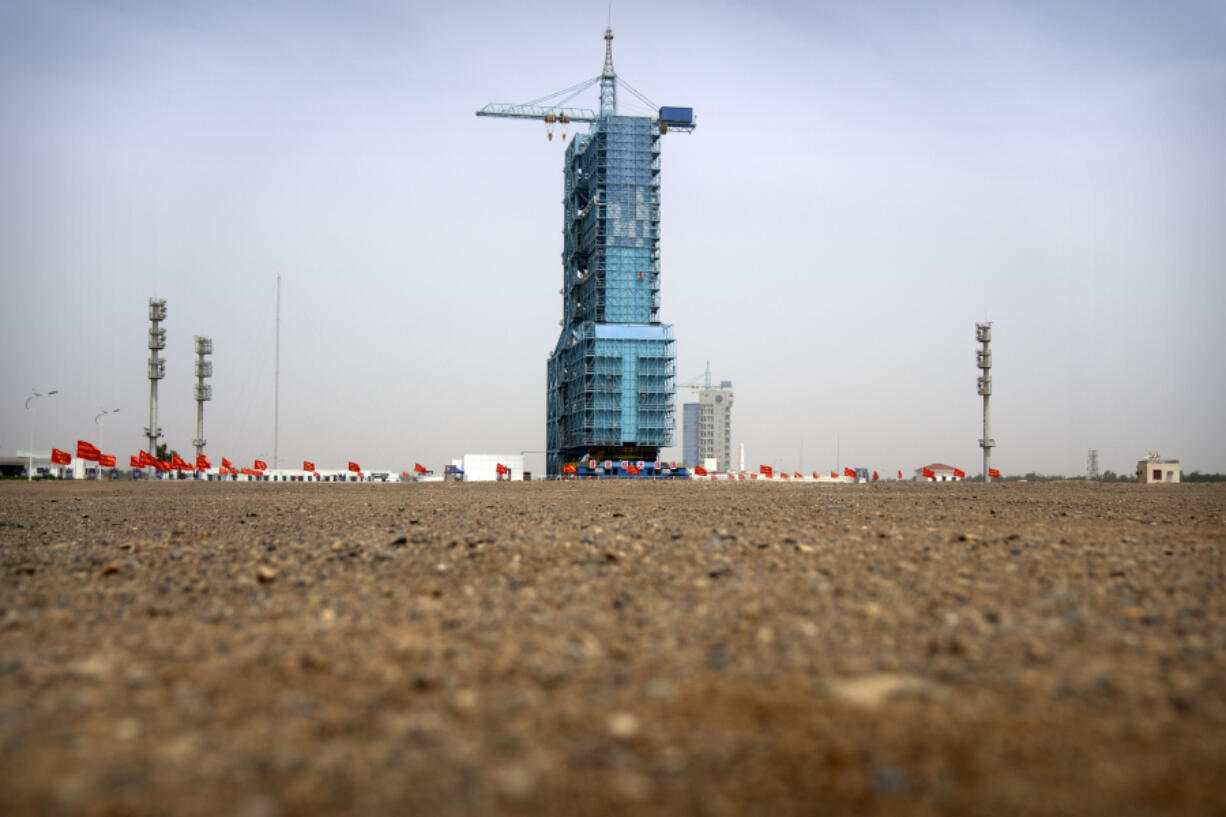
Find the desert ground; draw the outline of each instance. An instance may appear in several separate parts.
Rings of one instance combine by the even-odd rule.
[[[0,482],[0,812],[7,815],[639,815],[963,814],[1174,815],[1226,813],[1226,485],[972,484],[777,485],[622,482],[380,485]]]

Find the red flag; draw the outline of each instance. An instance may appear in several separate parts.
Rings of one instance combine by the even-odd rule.
[[[101,453],[98,448],[87,442],[78,440],[77,447],[77,452],[76,456],[80,459],[93,461],[97,461]]]
[[[849,467],[845,467],[843,472],[846,477],[856,478],[857,475],[855,470]]]
[[[572,475],[577,473],[577,465],[574,463],[566,463],[563,467],[563,473]]]
[[[114,468],[116,464],[116,459],[114,455],[109,455],[101,454],[98,460],[100,467]]]
[[[68,452],[62,451],[56,448],[52,449],[51,459],[52,463],[62,465],[68,465],[71,461],[71,457]]]
[[[838,476],[836,472],[832,470],[830,473],[830,477],[833,479],[837,478]]]
[[[255,476],[259,474],[253,469],[244,467],[240,470],[242,474],[250,476]]]
[[[801,479],[802,475],[798,472],[794,472],[794,477],[797,479]]]
[[[496,463],[496,473],[500,475],[505,475],[509,473],[509,469],[504,465],[500,463]]]
[[[356,463],[351,460],[348,464],[348,470],[351,472],[360,472],[360,466]]]
[[[257,471],[262,471],[266,470],[267,466],[266,462],[256,459],[253,464],[253,469]]]
[[[193,470],[193,466],[180,457],[177,453],[172,453],[171,467],[178,470]]]
[[[898,470],[897,474],[897,478],[900,480],[903,479],[903,475],[901,470]]]
[[[140,467],[156,467],[157,460],[145,451],[143,450],[139,452],[138,460]]]
[[[965,473],[962,469],[954,468],[954,477],[960,479],[965,478]]]
[[[872,476],[872,480],[876,482],[879,478],[877,471],[873,471]]]
[[[706,469],[700,466],[696,466],[694,469],[694,474],[698,476],[706,476],[708,472],[707,473]]]
[[[309,472],[315,472],[315,463],[308,461],[303,461],[303,470]]]
[[[814,471],[812,475],[814,480],[819,479],[819,477],[817,473],[815,472]]]
[[[933,469],[926,467],[922,469],[922,476],[925,478],[935,478],[935,473]]]
[[[132,455],[130,458],[130,467],[135,468],[141,467],[141,463],[139,457]]]
[[[988,474],[992,478],[1000,478],[1001,476],[1000,471],[994,468],[989,468]]]
[[[784,479],[788,479],[789,475],[785,472],[781,472],[780,477]]]
[[[760,465],[760,473],[769,476],[773,475],[773,467],[765,465]]]
[[[196,468],[199,470],[206,470],[211,468],[211,462],[202,454],[198,454],[196,458]]]
[[[424,466],[417,462],[414,467],[414,473],[427,473],[428,469]]]
[[[223,468],[229,469],[233,469],[233,463],[227,458],[223,457],[221,463]]]
[[[167,472],[172,470],[172,462],[160,461],[155,460],[155,466],[158,471],[163,472]]]
[[[319,472],[313,472],[313,476],[318,480],[320,476],[318,473]]]

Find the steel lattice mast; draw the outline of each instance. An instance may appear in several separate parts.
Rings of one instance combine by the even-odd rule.
[[[213,350],[212,340],[206,337],[196,336],[194,340],[197,357],[195,368],[197,383],[195,387],[195,399],[197,403],[197,430],[196,437],[193,441],[198,463],[206,443],[204,436],[204,403],[212,399],[211,385],[206,384],[205,380],[213,376],[213,365],[211,361],[206,360],[206,356],[212,354]]]
[[[611,115],[617,113],[617,79],[613,64],[612,53],[612,42],[614,37],[611,27],[607,27],[604,33],[604,37],[606,44],[606,53],[602,73],[600,79],[600,115]]]
[[[983,478],[985,482],[990,482],[990,453],[995,444],[990,435],[989,404],[992,389],[991,384],[990,370],[992,365],[990,348],[991,334],[991,322],[976,324],[976,340],[981,343],[981,348],[977,353],[977,366],[981,371],[981,375],[978,379],[978,392],[983,398],[983,437],[978,441],[983,451]]]
[[[165,377],[165,360],[159,357],[159,351],[165,348],[166,340],[166,329],[160,326],[160,321],[165,320],[167,313],[165,299],[149,298],[149,319],[151,323],[148,344],[150,355],[148,363],[148,378],[150,382],[149,424],[145,431],[147,438],[149,456],[156,457],[158,440],[163,433],[157,424],[158,392],[158,381]]]

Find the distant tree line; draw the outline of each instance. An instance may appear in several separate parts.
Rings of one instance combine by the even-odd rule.
[[[1000,482],[1038,482],[1071,480],[1076,481],[1089,481],[1085,475],[1069,476],[1054,474],[1043,474],[1031,472],[1021,475],[1007,474],[993,480]],[[1216,473],[1202,473],[1198,471],[1181,473],[1180,482],[1226,482],[1226,474]],[[1138,480],[1136,473],[1120,474],[1108,469],[1101,474],[1097,481],[1107,483],[1134,483]],[[967,481],[982,481],[982,474],[973,476]]]
[[[1226,474],[1218,473],[1202,473],[1198,471],[1192,471],[1181,475],[1181,482],[1222,482],[1226,481]]]

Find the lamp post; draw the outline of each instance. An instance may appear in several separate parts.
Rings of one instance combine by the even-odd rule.
[[[29,440],[27,476],[28,481],[32,480],[33,468],[34,421],[35,405],[38,398],[57,394],[59,390],[51,389],[44,394],[32,390],[32,395],[25,400],[25,407],[28,412],[28,420]]]
[[[94,421],[99,428],[98,437],[98,444],[100,449],[105,450],[103,438],[103,430],[101,422],[101,418],[109,414],[117,413],[121,410],[118,408],[108,410],[102,410],[95,416]],[[99,461],[98,472],[98,479],[101,480],[102,476],[102,467]]]

